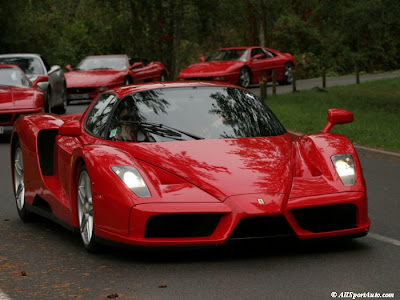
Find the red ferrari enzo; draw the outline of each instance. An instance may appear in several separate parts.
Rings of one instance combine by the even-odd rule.
[[[288,53],[283,53],[264,47],[234,47],[230,48],[222,48],[212,53],[207,59],[201,58],[202,62],[191,65],[183,69],[178,75],[178,79],[183,80],[196,80],[219,81],[226,82],[234,84],[238,84],[243,87],[247,88],[252,84],[258,84],[261,78],[266,75],[268,79],[271,79],[272,70],[275,69],[277,81],[281,84],[290,84],[293,79],[292,72],[296,65],[294,57]]]
[[[6,126],[12,126],[17,118],[21,115],[38,112],[44,112],[44,94],[38,86],[38,83],[48,81],[48,76],[38,76],[32,83],[21,69],[15,65],[4,64],[0,64],[0,135],[4,134],[4,130]]]
[[[50,218],[69,228],[79,231],[84,245],[89,251],[95,250],[99,242],[109,241],[140,246],[220,245],[229,240],[288,236],[300,239],[310,239],[341,236],[354,237],[366,235],[370,225],[367,209],[366,187],[357,154],[348,138],[330,132],[332,126],[353,121],[353,115],[343,109],[329,109],[328,122],[320,133],[296,137],[287,132],[269,108],[263,105],[256,96],[247,90],[230,84],[198,82],[173,82],[125,86],[107,91],[99,96],[83,114],[64,116],[49,114],[38,114],[21,117],[16,121],[11,140],[12,176],[18,213],[25,222],[35,213]]]
[[[68,64],[65,68],[69,71],[65,75],[67,83],[68,103],[75,100],[93,100],[99,94],[111,88],[136,83],[158,81],[165,81],[168,77],[168,72],[166,68],[161,62],[153,61],[149,61],[145,59],[129,59],[127,55],[101,55],[97,56],[88,56],[81,61],[74,70]]]

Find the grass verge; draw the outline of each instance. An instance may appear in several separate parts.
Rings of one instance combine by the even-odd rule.
[[[323,92],[320,90],[315,89],[294,93],[272,96],[268,96],[267,101],[268,106],[273,110],[286,128],[296,131],[307,133],[319,132],[327,122],[327,110],[330,108],[342,108],[351,111],[354,115],[354,119],[353,123],[333,126],[332,132],[342,134],[348,137],[353,143],[363,145],[391,150],[400,151],[400,78],[394,79],[388,79],[364,82],[358,85],[340,86],[328,88]]]

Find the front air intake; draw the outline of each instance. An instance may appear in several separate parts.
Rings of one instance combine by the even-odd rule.
[[[240,239],[265,238],[280,237],[293,236],[294,234],[290,226],[284,217],[280,216],[269,216],[265,217],[259,217],[245,218],[240,221],[232,233],[229,239]]]
[[[150,217],[146,225],[145,238],[174,238],[197,237],[201,237],[210,236],[214,231],[217,226],[221,216],[220,214],[169,214],[167,215],[158,215]]]
[[[340,204],[338,205],[332,205],[315,207],[295,209],[291,211],[300,227],[311,232],[315,233],[326,232],[356,228],[357,215],[355,206],[351,204]]]

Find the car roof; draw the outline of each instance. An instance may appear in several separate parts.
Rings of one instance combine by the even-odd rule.
[[[0,54],[0,57],[40,57],[40,55],[39,54],[31,53],[13,53],[11,54]]]
[[[238,47],[226,47],[218,49],[220,50],[226,50],[241,49],[246,50],[244,49],[259,48],[263,48],[260,46],[240,46]]]
[[[90,55],[85,57],[105,57],[118,56],[129,57],[125,54],[109,54],[105,55]]]
[[[219,82],[193,81],[172,81],[170,82],[146,83],[142,84],[123,86],[117,88],[111,89],[107,92],[112,92],[116,94],[120,98],[124,97],[124,96],[134,92],[138,92],[143,91],[156,89],[169,88],[193,87],[232,87],[242,89],[244,88],[232,84]]]

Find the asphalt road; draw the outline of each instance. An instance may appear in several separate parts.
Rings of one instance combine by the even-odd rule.
[[[343,292],[352,292],[356,294],[342,294],[347,299],[357,296],[366,298],[374,293],[394,293],[394,299],[400,299],[400,224],[399,220],[400,206],[400,155],[362,148],[358,149],[368,188],[369,210],[372,226],[369,235],[346,243],[340,242],[294,243],[262,243],[230,244],[220,248],[203,250],[194,249],[181,251],[151,251],[111,248],[107,248],[100,254],[88,254],[81,245],[79,236],[45,220],[25,224],[18,218],[11,184],[8,139],[1,139],[0,147],[0,300],[11,299],[333,299]],[[83,111],[85,105],[68,106],[68,114]]]

